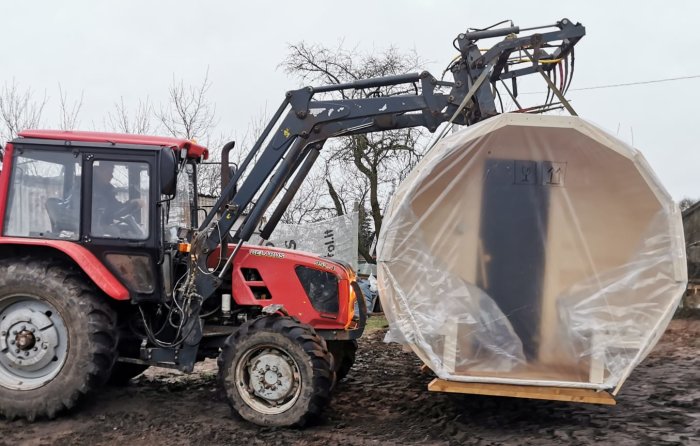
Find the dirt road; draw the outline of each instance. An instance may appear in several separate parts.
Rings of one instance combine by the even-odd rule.
[[[426,445],[476,444],[481,445],[514,444],[614,444],[618,446],[644,444],[700,444],[700,320],[675,320],[653,353],[632,375],[622,390],[617,407],[609,407],[502,398],[428,393],[425,387],[431,378],[420,374],[416,358],[396,346],[382,344],[383,331],[377,331],[362,339],[356,366],[345,381],[339,384],[324,420],[304,430],[259,428],[235,418],[216,388],[212,363],[205,364],[198,373],[186,377],[158,370],[141,377],[127,387],[106,389],[81,406],[79,410],[55,420],[32,423],[0,420],[0,444],[16,446],[23,444],[40,445],[146,444],[150,446],[190,444],[391,445],[417,444]]]

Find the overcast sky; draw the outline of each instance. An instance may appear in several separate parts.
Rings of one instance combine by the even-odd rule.
[[[276,109],[286,90],[300,86],[277,67],[287,53],[287,45],[301,40],[335,46],[341,40],[364,51],[381,50],[391,45],[404,49],[415,49],[433,75],[438,75],[455,54],[451,40],[468,27],[483,27],[508,18],[523,27],[552,23],[566,16],[587,26],[587,36],[577,45],[574,88],[695,75],[700,75],[700,60],[697,56],[699,3],[690,1],[634,2],[592,1],[418,1],[226,1],[6,1],[0,3],[2,30],[0,84],[13,81],[50,97],[44,116],[45,126],[57,126],[58,83],[74,98],[85,95],[80,119],[81,129],[101,129],[103,118],[121,96],[129,106],[148,96],[155,105],[165,100],[172,76],[194,84],[201,81],[208,67],[212,84],[209,97],[216,105],[220,134],[241,136],[254,116]],[[599,124],[640,149],[675,199],[700,196],[700,113],[698,109],[700,78],[601,90],[571,91],[569,95],[578,114]]]

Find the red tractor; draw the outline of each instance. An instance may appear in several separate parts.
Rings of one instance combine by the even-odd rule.
[[[349,372],[366,318],[365,302],[351,267],[337,260],[291,251],[247,244],[256,231],[267,240],[329,138],[419,125],[434,131],[441,122],[470,125],[497,113],[491,83],[523,74],[552,72],[554,61],[565,61],[586,30],[564,18],[548,32],[516,38],[517,27],[461,33],[454,42],[461,55],[448,66],[454,78],[451,82],[437,80],[427,72],[362,80],[351,83],[290,91],[238,170],[229,167],[228,154],[234,143],[223,148],[221,197],[202,221],[198,221],[197,166],[208,154],[207,149],[190,141],[171,138],[87,132],[25,131],[5,146],[0,183],[0,414],[9,417],[51,417],[74,406],[79,398],[109,381],[122,383],[153,365],[190,372],[197,360],[218,357],[220,383],[233,409],[248,421],[271,426],[301,425],[324,409],[334,382]],[[350,89],[365,90],[366,98],[327,100],[316,95]],[[532,67],[512,69],[523,58],[509,59],[510,53],[533,50]],[[476,45],[480,38],[507,36],[487,52]],[[404,86],[397,95],[382,96],[383,87]]]
[[[353,270],[347,265],[300,252],[256,246],[241,246],[228,276],[218,287],[217,297],[204,304],[199,315],[203,328],[196,352],[186,344],[188,308],[174,297],[188,267],[190,228],[197,225],[196,164],[208,155],[206,149],[188,141],[166,138],[81,132],[27,131],[5,148],[0,192],[1,264],[0,269],[0,411],[7,416],[50,416],[73,405],[79,396],[110,379],[114,382],[126,381],[154,364],[191,371],[195,360],[219,356],[222,375],[233,406],[243,417],[265,424],[290,424],[302,422],[305,416],[327,401],[334,377],[333,361],[339,373],[347,373],[354,358],[355,338],[361,334],[365,318],[354,319],[353,308],[359,294]],[[220,250],[211,251],[201,274],[211,275],[221,261]]]

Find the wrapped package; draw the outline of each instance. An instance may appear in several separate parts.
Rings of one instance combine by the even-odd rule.
[[[385,216],[378,251],[378,276],[380,296],[390,327],[387,339],[407,344],[441,378],[456,381],[543,385],[600,389],[618,388],[637,364],[648,354],[666,328],[685,290],[687,279],[681,213],[639,152],[589,122],[577,117],[502,114],[451,135],[435,146],[400,185]]]

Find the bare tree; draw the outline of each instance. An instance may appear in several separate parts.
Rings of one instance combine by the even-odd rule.
[[[689,208],[694,205],[697,201],[697,200],[688,197],[684,197],[686,198],[681,199],[679,203],[680,210],[683,211],[687,210]]]
[[[205,144],[209,151],[209,156],[207,160],[201,163],[198,169],[198,192],[202,195],[210,197],[217,197],[220,195],[221,179],[221,149],[231,138],[221,134],[215,137],[207,135]],[[232,162],[236,162],[238,150],[234,150]]]
[[[219,197],[221,180],[221,166],[222,156],[221,149],[229,141],[236,141],[233,151],[229,153],[229,162],[235,169],[240,166],[255,142],[257,137],[261,134],[268,120],[266,110],[262,110],[251,118],[245,131],[243,134],[227,135],[220,133],[217,137],[209,136],[205,137],[206,146],[209,148],[209,158],[207,162],[202,164],[198,172],[199,178],[198,182],[201,194]],[[255,164],[255,158],[250,165],[251,166]]]
[[[64,91],[60,83],[58,84],[59,94],[59,127],[63,130],[71,130],[77,128],[79,123],[78,118],[83,104],[84,92],[81,92],[80,99],[69,103],[68,96]]]
[[[380,234],[383,217],[383,206],[388,195],[416,164],[421,157],[420,144],[422,133],[421,129],[404,129],[342,138],[329,144],[323,156],[326,166],[326,183],[329,198],[338,215],[346,213],[349,203],[358,203],[358,209],[370,216],[375,234]],[[333,49],[324,46],[302,42],[289,47],[289,54],[281,65],[287,73],[296,76],[305,83],[322,84],[335,84],[349,82],[359,79],[400,74],[415,70],[422,63],[414,51],[402,52],[393,47],[380,51],[361,53],[354,49],[347,49],[341,44]],[[349,90],[333,93],[343,98],[356,98],[370,96],[395,95],[415,90],[413,85],[404,85],[367,90]],[[374,262],[369,253],[369,246],[364,243],[359,252],[369,262]]]
[[[185,85],[183,81],[174,79],[169,89],[169,102],[155,113],[162,126],[173,136],[188,139],[200,139],[207,136],[215,125],[215,106],[208,101],[207,94],[211,84],[209,80],[209,73],[208,69],[200,85]]]
[[[210,148],[210,157],[208,164],[204,164],[198,171],[198,185],[200,194],[211,196],[218,196],[220,180],[220,155],[219,148],[223,145],[224,137],[214,138],[212,132],[216,124],[216,106],[209,101],[208,94],[211,85],[208,68],[200,84],[194,85],[187,85],[173,76],[173,80],[169,88],[169,97],[168,102],[160,107],[154,114],[159,123],[171,136],[200,142]]]
[[[286,224],[300,224],[318,221],[335,215],[332,209],[325,205],[325,195],[323,192],[325,188],[324,179],[317,171],[308,176],[285,211],[281,219],[281,223]]]
[[[35,99],[33,91],[29,88],[21,90],[13,78],[12,84],[5,83],[0,92],[0,143],[4,144],[8,140],[15,138],[19,131],[30,128],[35,128],[40,126],[43,111],[48,99],[45,94],[42,99]]]
[[[124,133],[137,134],[150,134],[154,128],[152,123],[153,109],[148,96],[143,100],[139,100],[136,106],[133,110],[129,110],[124,102],[124,98],[121,97],[119,102],[114,104],[114,110],[108,113],[105,125],[112,130]]]

